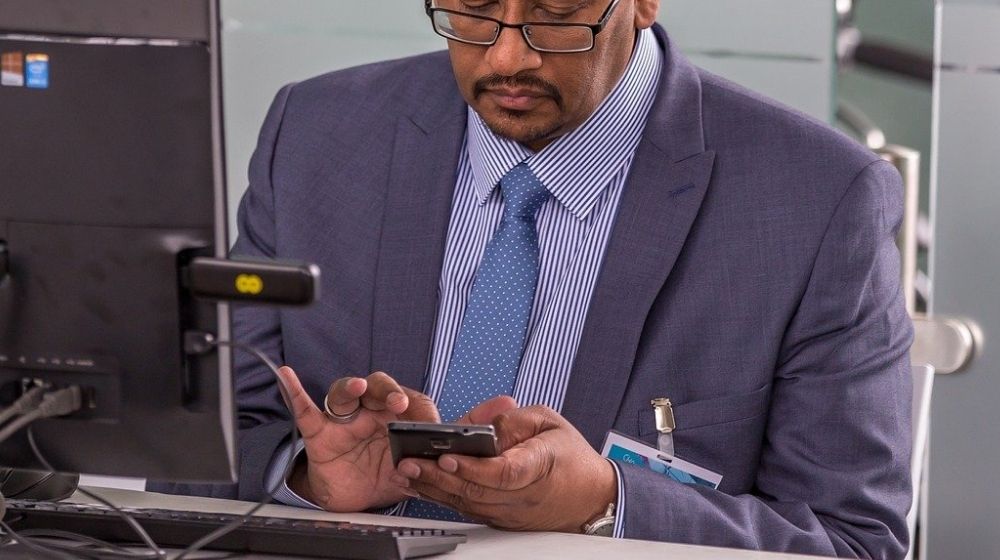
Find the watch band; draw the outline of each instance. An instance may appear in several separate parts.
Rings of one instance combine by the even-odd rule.
[[[611,502],[608,506],[603,516],[599,517],[584,525],[583,528],[584,534],[598,536],[604,536],[609,537],[613,536],[614,528],[616,519],[615,512],[615,503]]]

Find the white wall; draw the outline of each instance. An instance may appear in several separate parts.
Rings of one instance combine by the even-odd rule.
[[[285,84],[337,69],[445,48],[445,40],[434,34],[420,0],[222,0],[224,93],[231,242],[235,240],[235,210],[246,186],[248,162],[256,143],[258,131],[275,93]]]

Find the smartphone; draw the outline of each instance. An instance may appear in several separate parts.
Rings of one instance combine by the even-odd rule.
[[[451,424],[407,422],[390,422],[387,427],[393,459],[395,466],[404,458],[423,458],[434,459],[444,454],[456,454],[477,457],[493,457],[497,455],[497,440],[493,426],[485,425]]]

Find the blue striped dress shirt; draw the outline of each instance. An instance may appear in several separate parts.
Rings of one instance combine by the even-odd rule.
[[[528,326],[525,348],[513,396],[522,405],[546,405],[560,412],[565,397],[572,366],[625,183],[657,91],[664,56],[650,29],[640,31],[631,61],[616,87],[583,125],[536,153],[516,142],[495,135],[471,108],[460,161],[439,289],[439,306],[425,392],[438,401],[480,259],[502,216],[503,202],[498,186],[501,177],[524,161],[553,195],[537,213],[540,267],[534,305]],[[290,456],[298,454],[286,446],[276,456],[269,469],[269,487],[277,483]],[[290,505],[316,508],[283,485],[275,499]],[[618,512],[624,511],[624,492],[618,475]],[[624,515],[618,514],[615,535],[622,536]],[[391,512],[398,513],[406,509],[402,504]]]

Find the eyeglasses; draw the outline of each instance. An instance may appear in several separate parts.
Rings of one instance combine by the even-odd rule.
[[[425,9],[432,21],[435,32],[445,38],[463,43],[482,46],[491,46],[496,43],[503,28],[512,28],[520,30],[528,46],[537,51],[548,53],[577,53],[590,51],[594,48],[596,35],[602,31],[620,0],[613,0],[596,24],[531,22],[512,24],[490,17],[474,15],[453,10],[432,6],[432,0],[425,0]]]

